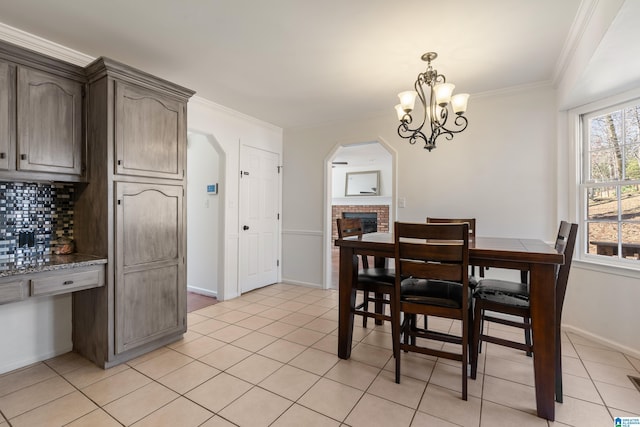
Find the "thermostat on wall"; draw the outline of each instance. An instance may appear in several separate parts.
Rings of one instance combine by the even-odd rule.
[[[217,183],[215,184],[211,184],[207,185],[207,193],[210,194],[217,194],[218,192],[218,185]]]

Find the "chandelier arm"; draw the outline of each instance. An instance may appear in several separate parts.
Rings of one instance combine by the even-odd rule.
[[[468,124],[467,118],[459,114],[454,121],[454,125],[455,125],[461,128],[457,129],[448,129],[443,126],[441,126],[439,134],[440,135],[444,134],[447,140],[452,140],[455,134],[460,133],[465,130]]]
[[[417,93],[423,107],[422,118],[420,125],[415,129],[421,132],[426,122],[427,118],[427,112],[425,107],[426,103],[426,97],[424,91],[425,77],[426,79],[425,73],[421,73],[418,77],[415,82],[414,87]]]

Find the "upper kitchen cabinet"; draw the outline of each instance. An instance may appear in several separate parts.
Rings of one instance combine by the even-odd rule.
[[[0,61],[0,170],[9,170],[10,164],[10,160],[13,156],[14,136],[12,113],[13,97],[12,72],[13,70],[8,63]]]
[[[184,150],[186,130],[186,103],[149,89],[116,80],[115,85],[115,132],[116,170],[117,174],[159,178],[180,179],[184,178]]]
[[[85,181],[85,159],[86,151],[83,132],[83,125],[85,116],[83,95],[86,80],[84,68],[4,42],[0,41],[0,180],[41,181]]]
[[[21,171],[45,172],[78,175],[82,174],[82,98],[83,84],[72,80],[24,67],[17,67],[17,168]]]

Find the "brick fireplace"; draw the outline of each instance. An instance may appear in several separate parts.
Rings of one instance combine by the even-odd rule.
[[[372,217],[371,214],[375,214],[377,218],[377,230],[372,230],[370,231],[389,232],[389,205],[332,205],[332,241],[338,238],[336,219],[346,217],[342,214],[348,213],[352,216],[358,217],[358,214],[362,214],[366,217]],[[364,221],[368,221],[366,218]]]

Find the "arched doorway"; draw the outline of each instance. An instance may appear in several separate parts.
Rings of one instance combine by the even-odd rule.
[[[396,151],[380,138],[371,141],[337,144],[326,159],[325,178],[325,225],[324,229],[325,243],[325,261],[324,288],[337,288],[338,266],[338,249],[334,246],[334,242],[337,237],[336,218],[348,216],[365,218],[374,227],[373,231],[390,231],[396,216]],[[346,191],[346,184],[349,177],[358,176],[364,172],[369,175],[373,172],[377,172],[379,176],[379,184],[375,191],[358,194]]]
[[[224,199],[222,195],[224,188],[224,166],[225,156],[219,144],[211,135],[190,131],[188,134],[187,167],[187,289],[192,292],[221,299],[225,298],[221,293],[224,287],[220,285],[223,279],[224,257],[224,235],[223,231],[224,217]]]

